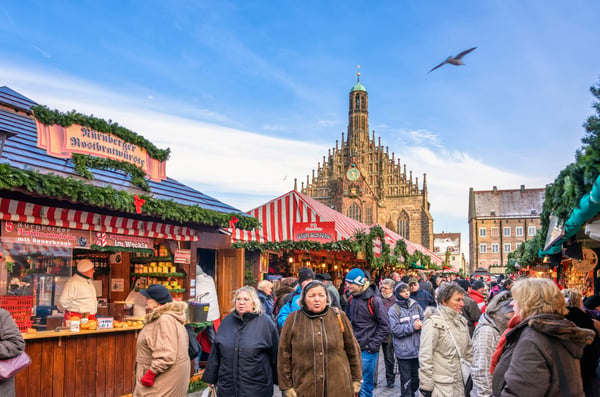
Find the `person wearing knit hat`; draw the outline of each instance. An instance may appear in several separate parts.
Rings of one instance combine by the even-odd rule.
[[[73,315],[82,318],[86,316],[90,319],[94,319],[97,312],[97,301],[96,290],[93,283],[94,265],[92,261],[88,259],[82,259],[77,262],[76,268],[76,272],[65,284],[57,305],[58,309],[65,313],[65,321],[70,320]]]
[[[418,358],[419,354],[421,330],[424,318],[424,312],[420,305],[413,299],[410,298],[410,290],[408,284],[401,282],[394,287],[395,304],[390,308],[388,312],[394,349],[394,354],[397,360],[400,377],[400,385],[401,389],[399,395],[403,396],[414,395],[419,387],[419,378],[418,374],[419,364]]]
[[[362,397],[371,397],[373,393],[378,354],[382,344],[387,338],[390,331],[389,319],[387,311],[381,297],[376,292],[375,285],[370,283],[361,269],[353,268],[347,274],[345,278],[346,287],[351,294],[345,307],[345,311],[352,325],[354,335],[361,349],[363,381],[358,394]]]

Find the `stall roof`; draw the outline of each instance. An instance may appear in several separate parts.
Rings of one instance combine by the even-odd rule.
[[[71,160],[53,157],[47,154],[45,150],[37,147],[37,132],[34,118],[28,114],[35,102],[3,85],[0,89],[0,131],[10,132],[15,135],[7,139],[4,148],[0,162],[7,163],[12,167],[19,169],[36,170],[42,173],[54,173],[62,176],[80,179]],[[167,178],[161,182],[149,181],[151,195],[155,198],[165,200],[172,200],[180,204],[192,206],[197,205],[202,208],[224,213],[237,212],[241,211],[212,197],[204,194],[171,178]],[[146,193],[130,183],[132,178],[124,172],[117,170],[110,171],[95,169],[90,169],[95,179],[85,182],[99,186],[110,186],[115,189],[129,191],[133,193]],[[14,108],[17,112],[9,110]]]
[[[344,239],[351,239],[357,231],[369,232],[369,226],[345,216],[314,199],[297,191],[293,190],[281,196],[247,212],[258,219],[262,227],[249,231],[234,229],[233,234],[233,241],[257,241],[263,243],[293,240],[293,228],[295,223],[316,222],[334,222],[338,241]]]
[[[385,233],[386,244],[390,245],[391,251],[395,246],[397,241],[401,240],[405,241],[407,248],[408,253],[412,255],[416,250],[420,251],[424,254],[430,256],[431,262],[437,265],[442,265],[443,261],[440,257],[435,254],[430,250],[420,245],[421,244],[414,243],[406,239],[397,233],[383,226],[379,225]]]

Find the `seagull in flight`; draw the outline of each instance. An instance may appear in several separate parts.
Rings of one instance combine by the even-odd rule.
[[[462,65],[464,65],[462,58],[463,57],[471,52],[477,48],[478,47],[474,47],[467,50],[463,51],[454,57],[450,56],[443,62],[431,69],[428,73],[444,65],[445,64],[449,64],[457,66]]]

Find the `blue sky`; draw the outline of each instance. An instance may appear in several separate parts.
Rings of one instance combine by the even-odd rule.
[[[468,245],[467,220],[468,189],[540,187],[553,181],[559,171],[572,161],[584,132],[581,125],[592,112],[589,88],[600,80],[600,52],[594,49],[600,33],[600,2],[574,0],[569,2],[521,0],[459,1],[200,1],[23,1],[0,4],[0,86],[5,85],[36,101],[62,111],[75,110],[118,122],[173,152],[167,166],[168,175],[246,211],[292,189],[294,177],[303,182],[347,128],[348,93],[356,80],[356,65],[361,64],[361,81],[369,92],[370,127],[420,181],[426,172],[435,232],[463,232],[463,252]],[[479,47],[464,58],[465,66],[444,66],[430,73],[426,72],[449,56],[474,46]]]

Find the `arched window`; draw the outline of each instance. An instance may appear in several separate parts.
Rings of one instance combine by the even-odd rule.
[[[347,216],[360,222],[361,220],[361,210],[358,204],[354,203],[348,208],[347,212]]]
[[[406,211],[402,211],[398,219],[398,234],[399,234],[404,237],[404,238],[409,239],[409,217]]]

